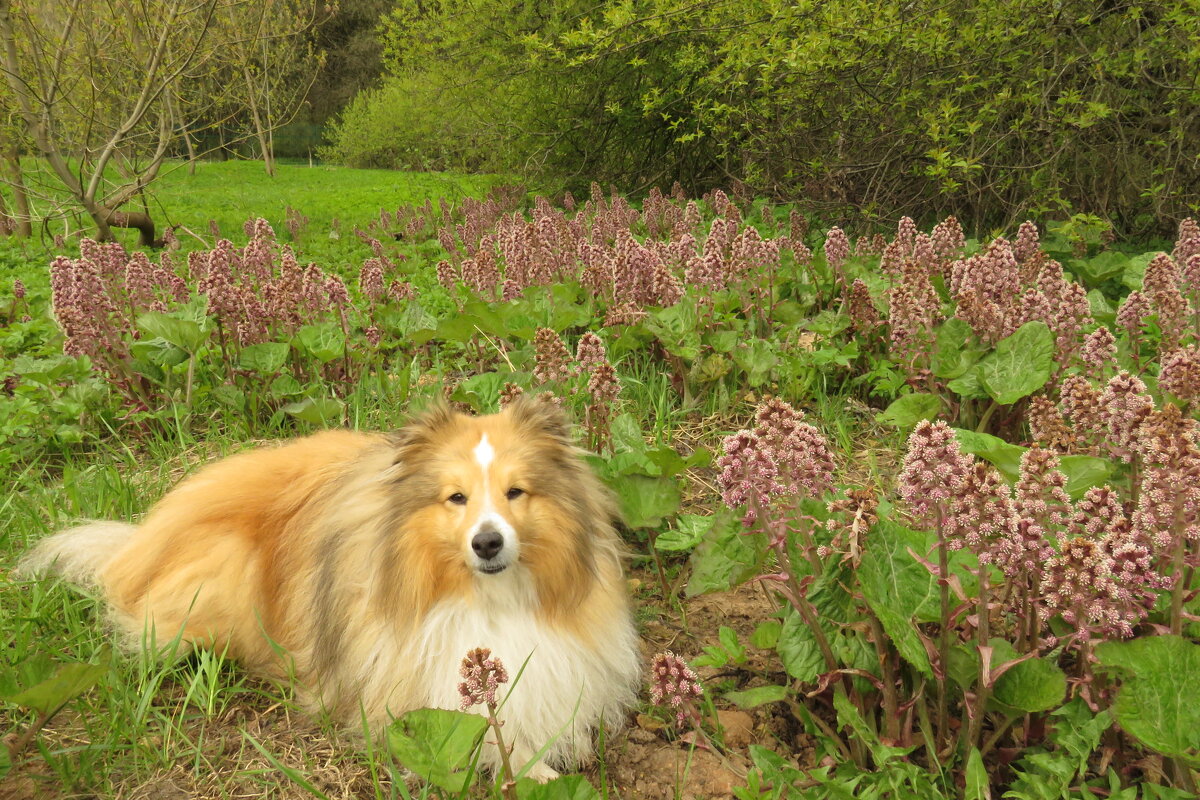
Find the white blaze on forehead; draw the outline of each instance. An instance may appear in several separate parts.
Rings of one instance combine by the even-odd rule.
[[[484,433],[479,443],[474,450],[475,459],[486,475],[488,468],[492,462],[495,454],[493,448],[490,444],[486,433]]]

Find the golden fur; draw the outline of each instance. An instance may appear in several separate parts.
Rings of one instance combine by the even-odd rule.
[[[612,499],[571,446],[567,422],[558,410],[543,403],[522,400],[500,414],[474,418],[435,408],[393,435],[327,431],[274,447],[249,451],[209,465],[167,493],[137,527],[95,522],[48,538],[25,561],[33,569],[54,565],[70,579],[97,584],[124,636],[139,643],[150,630],[160,644],[179,635],[190,645],[223,649],[252,671],[277,678],[295,675],[309,703],[354,726],[364,714],[376,728],[413,707],[457,707],[457,665],[468,647],[490,647],[514,676],[529,659],[519,685],[509,687],[505,730],[517,760],[528,759],[550,741],[544,760],[561,768],[588,756],[592,731],[601,721],[618,724],[632,701],[639,674],[636,640],[626,596]],[[475,531],[499,527],[515,560],[498,574],[484,574],[470,551]],[[544,779],[554,772],[539,762],[531,773]]]

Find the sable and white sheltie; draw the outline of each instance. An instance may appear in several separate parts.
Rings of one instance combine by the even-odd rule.
[[[376,730],[396,715],[418,707],[459,708],[460,661],[472,648],[489,647],[514,678],[501,714],[515,769],[548,747],[528,774],[543,781],[587,758],[598,725],[620,726],[635,698],[641,661],[623,577],[614,501],[571,444],[568,420],[551,404],[521,399],[499,414],[474,418],[436,407],[392,435],[329,430],[279,446],[253,450],[209,465],[171,490],[137,526],[99,521],[53,535],[35,547],[22,566],[28,572],[53,568],[67,579],[99,589],[123,638],[136,645],[152,630],[160,643],[180,635],[186,645],[225,650],[252,672],[278,678],[295,677],[307,702],[347,725],[360,726],[363,714]],[[482,760],[494,768],[499,754],[489,745]]]

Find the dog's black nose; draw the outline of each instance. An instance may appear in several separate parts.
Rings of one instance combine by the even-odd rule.
[[[472,539],[472,549],[481,559],[490,560],[494,558],[500,551],[503,547],[504,542],[503,537],[499,532],[493,530],[489,530],[478,533]]]

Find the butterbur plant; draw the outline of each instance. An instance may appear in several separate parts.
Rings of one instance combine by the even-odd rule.
[[[468,652],[461,662],[459,673],[463,680],[457,685],[460,698],[460,710],[466,711],[477,705],[485,705],[487,712],[486,721],[495,739],[494,744],[500,757],[502,790],[506,798],[515,799],[515,775],[510,760],[510,751],[504,742],[501,721],[497,715],[500,700],[497,695],[500,685],[508,683],[509,677],[506,668],[498,658],[492,656],[490,649],[478,647]]]
[[[1193,424],[1174,406],[1146,407],[1145,386],[1117,375],[1114,392],[1096,392],[1092,422],[1141,464],[1139,498],[1133,503],[1111,485],[1094,485],[1073,500],[1060,452],[1036,446],[1023,451],[1011,483],[988,461],[964,451],[957,431],[942,421],[917,423],[910,435],[896,486],[900,504],[884,511],[870,489],[846,488],[833,497],[833,464],[819,434],[789,404],[773,399],[756,408],[755,424],[726,438],[718,464],[723,502],[739,514],[745,533],[760,533],[771,557],[761,579],[778,590],[786,612],[777,648],[790,675],[806,683],[809,698],[824,698],[839,721],[859,734],[855,715],[873,725],[887,743],[910,752],[923,744],[925,764],[935,772],[958,759],[988,759],[1002,746],[1020,748],[1037,743],[1045,730],[1041,715],[1062,703],[1069,690],[1099,710],[1114,702],[1114,686],[1100,677],[1099,646],[1150,631],[1157,619],[1163,630],[1181,631],[1194,556],[1200,465]],[[812,714],[811,725],[844,756],[865,767],[878,758]],[[875,657],[856,656],[855,639]],[[1061,437],[1069,442],[1100,437]]]
[[[197,385],[253,422],[281,411],[311,422],[331,421],[340,415],[341,400],[366,369],[378,364],[377,351],[389,330],[378,312],[384,305],[409,303],[416,293],[405,280],[386,280],[394,265],[381,251],[364,262],[357,279],[358,294],[352,295],[344,279],[313,264],[302,265],[289,246],[281,245],[265,219],[246,221],[247,242],[242,248],[223,238],[212,249],[189,252],[186,264],[178,264],[164,251],[155,264],[142,252],[127,253],[121,245],[82,241],[79,258],[58,257],[51,265],[52,310],[65,336],[64,351],[70,355],[84,355],[133,411],[149,411],[168,406],[175,395],[190,410]],[[366,347],[353,347],[350,342],[360,335]]]
[[[681,726],[690,723],[696,731],[701,731],[702,716],[696,705],[697,700],[703,693],[703,688],[696,674],[681,657],[669,650],[655,655],[652,661],[650,677],[650,699],[653,704],[661,707],[674,714],[676,723]]]
[[[535,335],[533,377],[538,387],[557,390],[561,398],[570,398],[579,408],[590,448],[597,452],[611,451],[612,441],[610,426],[614,418],[621,389],[620,379],[613,365],[609,362],[603,340],[595,332],[587,331],[580,337],[574,356],[556,332],[548,328],[540,328]]]

